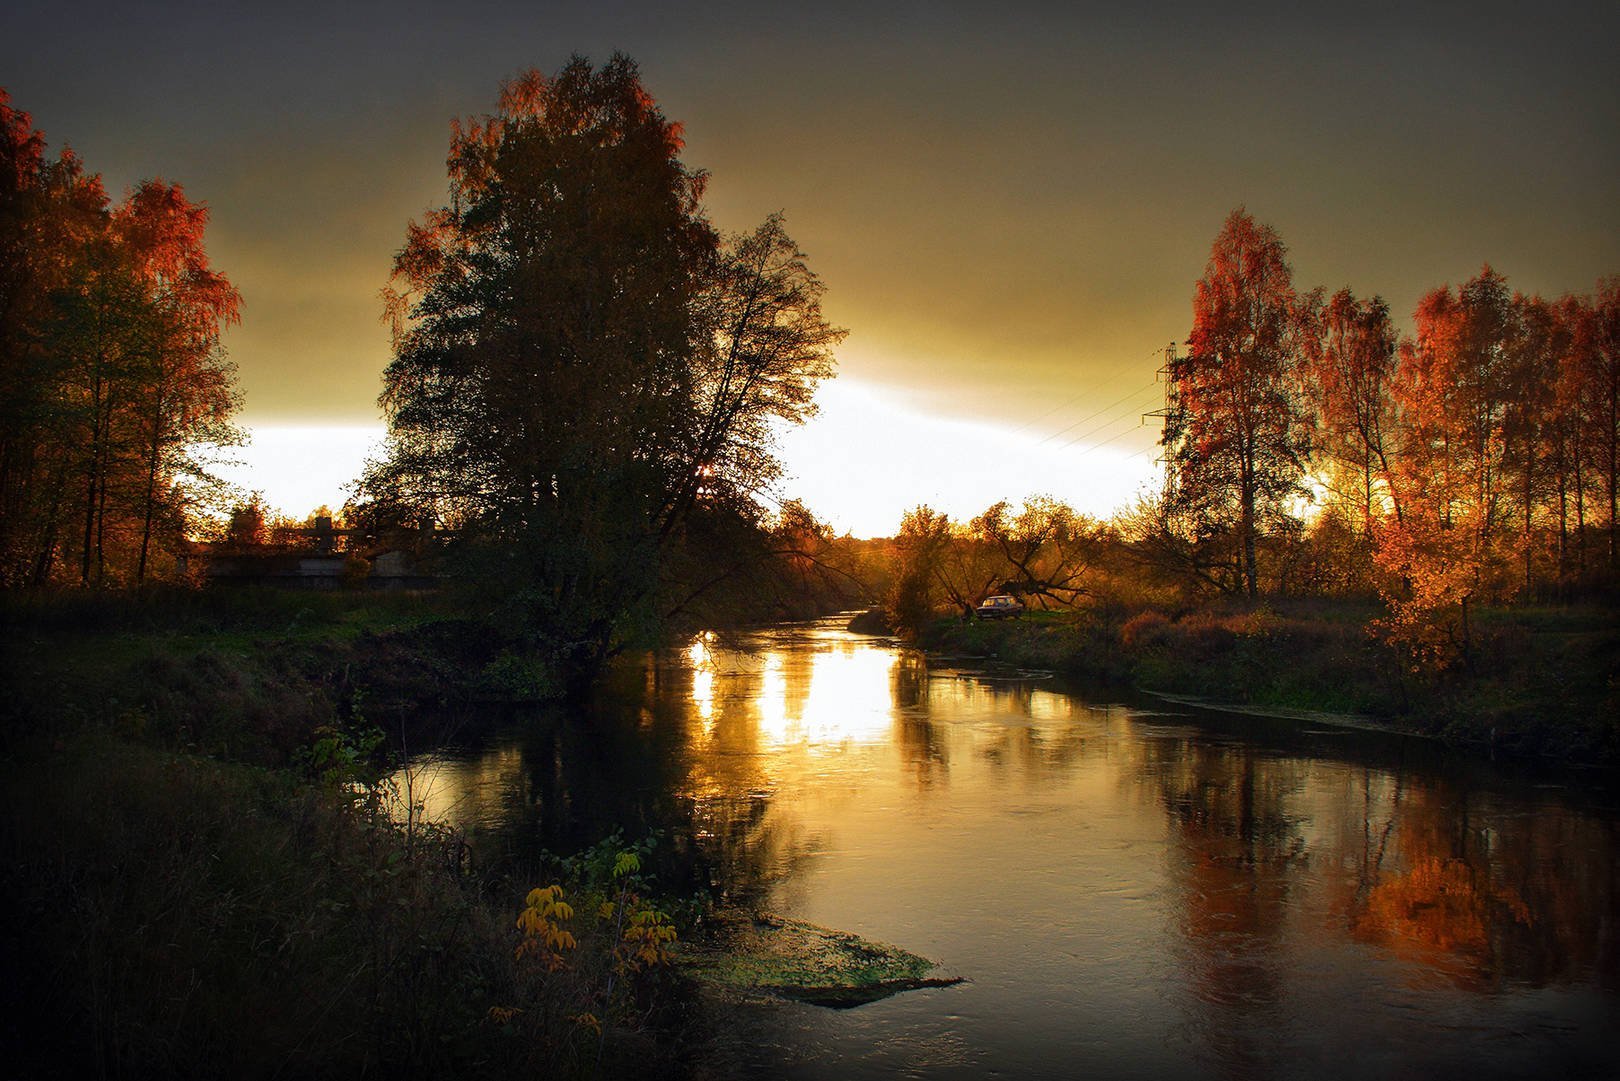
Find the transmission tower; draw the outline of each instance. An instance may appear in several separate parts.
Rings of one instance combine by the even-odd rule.
[[[1162,379],[1164,384],[1164,406],[1143,416],[1161,418],[1163,427],[1160,441],[1164,452],[1155,460],[1164,471],[1164,499],[1167,505],[1172,502],[1176,489],[1176,473],[1171,466],[1174,442],[1179,440],[1183,412],[1180,394],[1182,367],[1188,358],[1177,356],[1177,342],[1172,341],[1164,349],[1164,364],[1157,370],[1156,377]]]

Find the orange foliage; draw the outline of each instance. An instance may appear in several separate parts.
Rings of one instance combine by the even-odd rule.
[[[1429,857],[1418,861],[1405,875],[1379,885],[1371,891],[1366,909],[1357,923],[1360,933],[1399,938],[1419,946],[1446,952],[1482,953],[1488,949],[1493,906],[1502,905],[1516,922],[1528,925],[1533,921],[1528,906],[1515,894],[1495,889],[1479,880],[1479,876],[1464,860]]]
[[[72,575],[85,584],[142,580],[156,551],[179,545],[195,495],[182,481],[207,479],[193,446],[236,440],[228,419],[236,407],[232,370],[219,352],[219,333],[239,316],[240,296],[228,280],[211,269],[203,243],[208,210],[188,200],[178,184],[147,180],[112,206],[98,177],[85,175],[77,158],[65,151],[53,162],[44,157],[44,138],[0,90],[0,352],[0,583],[40,585]]]

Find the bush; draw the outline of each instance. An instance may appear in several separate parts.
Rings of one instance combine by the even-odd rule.
[[[353,770],[331,773],[329,783],[299,781],[292,773],[214,762],[92,733],[40,754],[7,787],[0,852],[12,915],[1,932],[10,987],[28,992],[0,1016],[0,1048],[10,1074],[39,1077],[353,1077],[392,1073],[425,1077],[584,1076],[622,1053],[638,1055],[640,1068],[656,1064],[635,1029],[647,1018],[673,932],[632,869],[613,878],[614,919],[599,919],[602,901],[578,875],[575,895],[589,899],[596,934],[583,934],[563,966],[536,965],[521,949],[520,893],[503,882],[478,878],[459,835],[405,813],[388,784],[355,785]]]
[[[1152,609],[1138,613],[1126,621],[1120,629],[1121,644],[1128,648],[1136,648],[1150,646],[1164,642],[1171,621],[1161,612]]]

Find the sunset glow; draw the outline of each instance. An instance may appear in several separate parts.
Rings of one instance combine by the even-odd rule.
[[[1149,1078],[1620,1076],[1616,785],[1620,779],[1620,5],[860,3],[109,4],[12,0],[0,36],[0,583],[9,815],[10,982],[28,992],[6,1018],[8,1076],[801,1077],[810,1081]]]
[[[1299,281],[1385,295],[1400,321],[1425,289],[1470,275],[1489,257],[1529,293],[1583,291],[1619,263],[1620,106],[1591,14],[1549,10],[1531,28],[1485,12],[1464,24],[1418,8],[1347,24],[1302,10],[1252,25],[1173,6],[1139,14],[1003,10],[993,34],[963,13],[936,11],[923,23],[881,10],[805,12],[783,21],[732,4],[677,17],[654,9],[531,12],[495,5],[465,34],[447,11],[336,12],[313,38],[296,16],[263,15],[247,34],[225,17],[164,37],[121,16],[83,17],[83,10],[24,4],[0,47],[8,88],[57,147],[67,141],[117,190],[154,174],[183,178],[188,195],[210,207],[210,255],[243,293],[242,322],[224,335],[256,441],[230,478],[291,516],[341,503],[379,421],[376,400],[390,347],[378,296],[408,221],[444,199],[444,145],[450,119],[488,111],[498,82],[531,65],[548,71],[570,53],[635,55],[656,98],[685,129],[684,162],[709,171],[708,213],[721,231],[741,230],[778,208],[826,286],[828,320],[851,331],[816,421],[783,437],[784,498],[797,496],[842,532],[888,534],[907,507],[924,501],[961,519],[1000,499],[1047,492],[1092,515],[1107,515],[1154,481],[1156,429],[1140,417],[1163,404],[1154,380],[1164,343],[1186,336],[1190,293],[1221,215],[1245,204],[1288,237]],[[1402,50],[1443,38],[1450,46],[1415,64]]]
[[[321,506],[338,511],[350,496],[346,489],[359,474],[367,455],[373,452],[386,433],[381,425],[250,425],[248,444],[227,452],[236,463],[218,468],[219,475],[248,492],[259,492],[266,506],[291,517],[303,518]]]

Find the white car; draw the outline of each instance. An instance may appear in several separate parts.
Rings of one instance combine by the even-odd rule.
[[[1012,595],[994,595],[985,599],[976,609],[976,616],[981,619],[1014,618],[1020,617],[1025,610],[1024,604]]]

